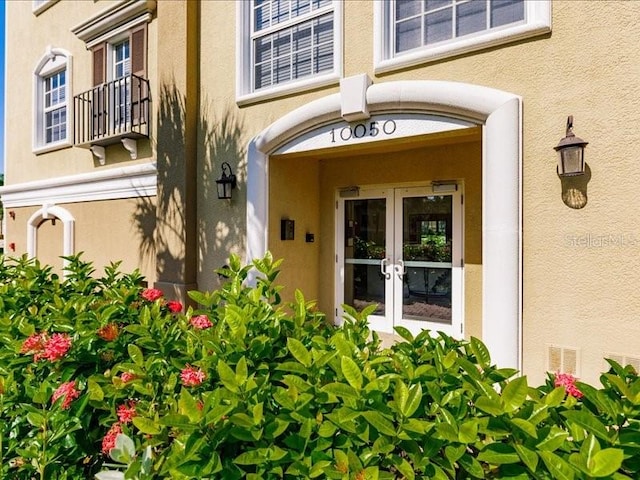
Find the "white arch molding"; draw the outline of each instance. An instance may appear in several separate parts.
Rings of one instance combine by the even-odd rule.
[[[400,112],[433,114],[454,119],[464,119],[483,127],[482,158],[482,248],[483,268],[482,325],[483,339],[492,355],[492,361],[500,367],[521,368],[522,277],[521,228],[521,133],[522,129],[521,98],[514,94],[480,86],[455,82],[433,81],[398,81],[371,85],[366,90],[366,101],[370,115]],[[341,120],[341,94],[332,94],[305,105],[281,117],[264,130],[250,142],[248,149],[247,194],[247,259],[260,258],[267,249],[268,203],[268,156],[277,150],[281,151],[301,136],[330,123]]]
[[[45,205],[34,213],[29,219],[27,223],[27,253],[30,258],[35,258],[37,253],[38,227],[43,220],[56,218],[63,222],[63,250],[62,255],[66,257],[75,254],[74,232],[75,228],[75,220],[69,211],[59,206]],[[67,265],[69,261],[63,260],[63,266]]]

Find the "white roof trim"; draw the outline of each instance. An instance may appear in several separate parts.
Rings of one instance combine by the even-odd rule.
[[[142,197],[155,196],[157,192],[157,171],[155,163],[143,164],[119,168],[115,168],[94,172],[9,185],[0,188],[0,196],[5,208],[13,208],[40,205],[47,203],[54,204]]]
[[[145,18],[150,22],[152,12],[156,10],[157,4],[157,0],[121,0],[85,21],[75,26],[71,30],[78,38],[86,43],[134,18],[144,14],[150,14]]]

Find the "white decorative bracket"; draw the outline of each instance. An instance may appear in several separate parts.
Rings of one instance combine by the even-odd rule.
[[[340,90],[341,116],[345,121],[349,122],[368,119],[370,116],[367,103],[366,94],[367,90],[372,82],[367,74],[360,74],[345,78],[340,80]]]
[[[129,152],[132,160],[135,160],[137,157],[137,141],[134,139],[126,138],[122,138],[121,140],[125,149]]]
[[[91,151],[94,156],[97,157],[100,165],[105,165],[106,156],[106,152],[104,147],[96,145],[92,145],[90,148]]]

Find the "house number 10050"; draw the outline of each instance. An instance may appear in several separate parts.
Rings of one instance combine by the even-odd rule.
[[[391,135],[395,132],[397,127],[395,121],[390,119],[383,122],[373,121],[367,124],[363,123],[358,123],[353,126],[349,125],[339,129],[332,128],[330,131],[331,143],[335,143],[337,140],[348,141],[354,138],[358,139],[366,136],[375,137],[380,134]]]

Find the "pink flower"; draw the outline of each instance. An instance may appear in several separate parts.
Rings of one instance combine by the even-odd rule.
[[[137,378],[138,377],[134,374],[130,372],[123,372],[120,377],[120,378],[123,383],[127,383]]]
[[[102,450],[101,450],[103,454],[108,455],[113,448],[115,448],[117,436],[122,433],[122,429],[120,423],[115,422],[111,427],[103,439],[102,444]]]
[[[120,405],[117,409],[117,415],[120,422],[124,424],[131,422],[133,418],[137,415],[135,409],[136,401],[130,400],[125,404]]]
[[[554,386],[559,387],[561,386],[565,388],[567,394],[579,399],[583,397],[582,392],[577,388],[575,384],[576,380],[571,374],[557,373],[554,380]]]
[[[169,301],[168,303],[167,301],[167,306],[170,311],[170,312],[175,313],[182,311],[183,307],[183,305],[178,301]]]
[[[23,343],[21,347],[20,353],[29,353],[40,352],[44,350],[44,346],[47,340],[47,336],[45,332],[40,332],[42,333],[33,334],[26,339]]]
[[[52,395],[51,403],[55,403],[59,398],[63,397],[63,400],[61,406],[63,410],[69,409],[72,401],[80,396],[80,392],[76,388],[76,381],[70,381],[62,384],[56,390]]]
[[[182,370],[180,375],[183,385],[190,387],[199,385],[206,379],[206,374],[200,369],[191,366],[187,364],[183,370]]]
[[[71,347],[72,341],[68,334],[55,333],[49,340],[47,340],[44,346],[44,352],[38,358],[44,358],[50,361],[55,361],[63,358]]]
[[[97,333],[99,337],[100,337],[106,341],[111,341],[115,340],[118,336],[119,332],[117,324],[110,323],[100,328]]]
[[[164,294],[161,290],[153,288],[146,288],[141,292],[141,296],[146,300],[152,302],[159,299],[160,298],[162,298]]]
[[[192,326],[200,330],[207,329],[213,326],[212,322],[210,321],[206,315],[198,315],[191,318],[190,323]]]

